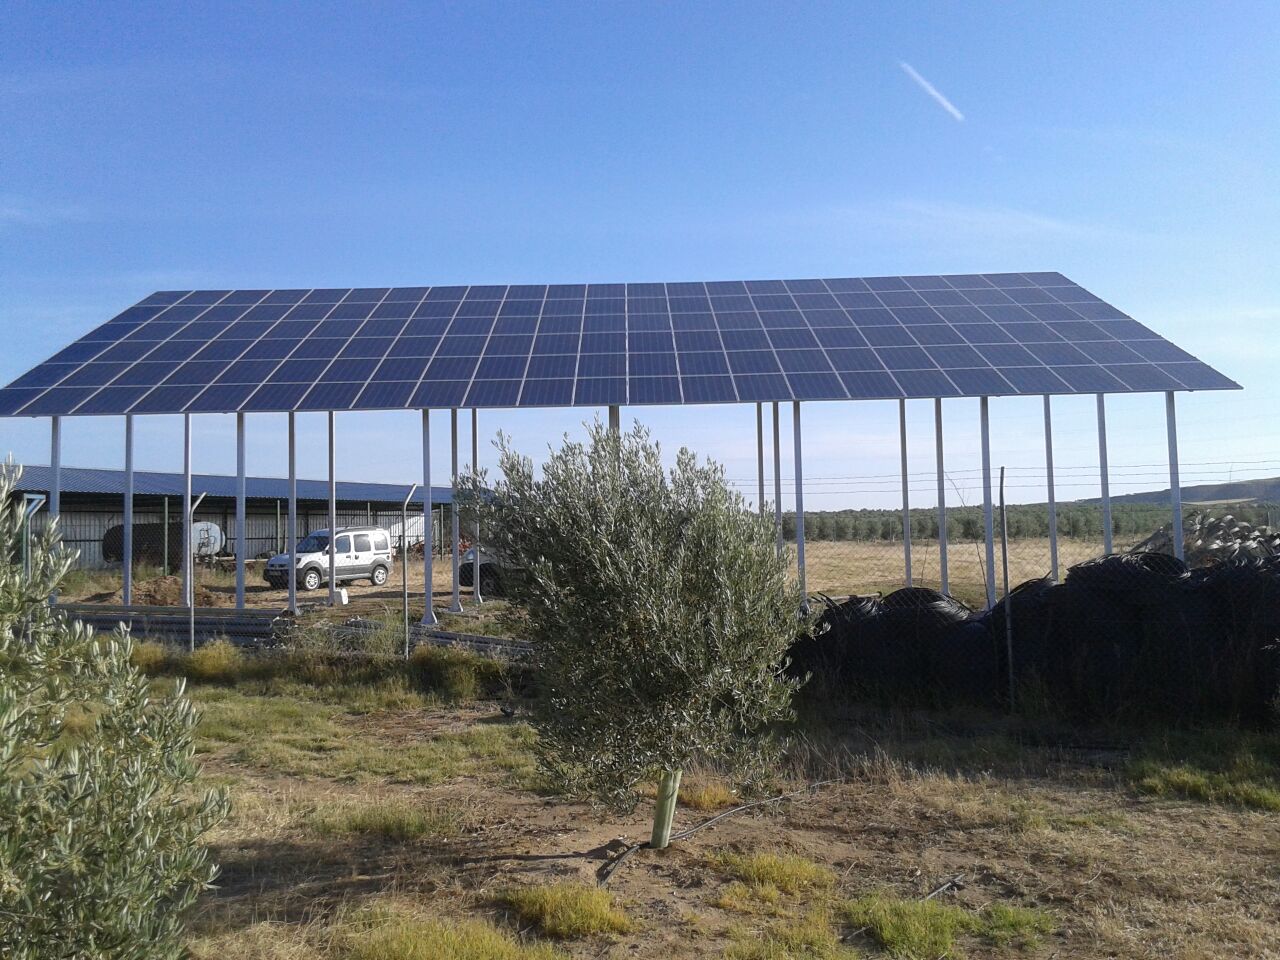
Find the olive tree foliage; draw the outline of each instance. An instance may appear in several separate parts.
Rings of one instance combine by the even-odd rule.
[[[74,555],[57,545],[56,526],[31,541],[29,578],[21,565],[22,503],[11,495],[19,471],[0,463],[0,956],[14,960],[105,958],[109,960],[155,960],[182,956],[183,913],[217,874],[199,840],[226,812],[222,793],[194,794],[193,734],[196,719],[180,685],[170,696],[157,697],[130,662],[131,640],[125,635],[103,636],[53,610],[48,601],[69,568]]]
[[[789,717],[795,683],[781,674],[787,648],[811,623],[800,614],[802,598],[788,573],[788,558],[777,554],[773,529],[727,483],[722,468],[682,448],[669,472],[644,427],[618,436],[596,421],[585,443],[568,441],[549,455],[538,476],[531,460],[513,451],[505,437],[498,437],[501,477],[489,486],[483,473],[465,478],[461,509],[481,519],[484,545],[523,573],[506,579],[523,634],[531,640],[542,694],[533,710],[540,764],[562,786],[625,810],[636,804],[638,781],[670,778],[694,759],[733,763],[745,772],[768,751],[770,726]]]

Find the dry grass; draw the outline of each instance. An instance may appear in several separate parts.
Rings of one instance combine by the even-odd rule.
[[[578,883],[562,882],[548,885],[508,888],[498,895],[499,902],[512,910],[523,924],[531,925],[544,935],[559,938],[576,938],[605,933],[626,933],[632,929],[633,924],[623,911],[617,907],[611,894],[602,888]]]
[[[502,720],[495,705],[418,697],[369,709],[368,674],[305,683],[274,676],[191,686],[204,715],[199,733],[208,778],[232,794],[233,815],[211,838],[223,875],[197,906],[189,947],[199,960],[337,960],[441,957],[450,960],[589,960],[614,955],[643,960],[850,960],[855,956],[1024,956],[1033,959],[1268,956],[1280,935],[1279,827],[1273,813],[1141,789],[1137,766],[1191,769],[1264,785],[1275,774],[1280,738],[1223,730],[1160,739],[1113,752],[1021,745],[1019,728],[995,717],[873,712],[807,738],[777,774],[781,791],[799,781],[843,774],[848,781],[792,801],[739,814],[662,852],[639,851],[614,875],[609,889],[627,929],[583,921],[597,868],[623,842],[645,839],[652,806],[621,815],[535,792],[531,730]],[[921,897],[959,872],[966,884],[920,908]],[[513,892],[529,913],[495,905],[495,891]],[[712,771],[692,771],[690,784],[724,787]],[[560,930],[604,930],[561,940]]]
[[[768,853],[743,855],[723,852],[715,857],[713,863],[722,874],[745,884],[755,892],[794,894],[829,888],[835,883],[835,875],[830,868],[796,855]]]

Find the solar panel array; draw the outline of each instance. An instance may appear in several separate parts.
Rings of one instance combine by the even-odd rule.
[[[131,307],[0,390],[0,416],[22,416],[473,407],[495,408],[1102,393],[1239,388],[1232,381],[1058,273],[1002,274],[719,282],[160,292]]]

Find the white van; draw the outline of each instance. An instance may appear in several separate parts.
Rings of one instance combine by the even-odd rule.
[[[366,578],[375,586],[385,585],[391,573],[393,562],[390,533],[381,527],[352,527],[337,530],[334,548],[335,582],[342,583]],[[296,584],[305,590],[315,590],[328,581],[330,535],[326,529],[309,534],[297,544]],[[264,569],[264,580],[277,589],[287,585],[290,556],[285,553],[271,557]]]

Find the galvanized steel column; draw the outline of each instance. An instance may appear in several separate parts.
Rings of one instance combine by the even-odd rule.
[[[480,550],[480,522],[478,514],[474,526],[474,533],[472,546],[473,558],[473,598],[476,604],[483,603],[480,578],[481,567]],[[474,477],[478,471],[478,410],[473,407],[471,419],[471,438],[472,442],[471,461],[471,471]]]
[[[297,487],[296,464],[296,434],[295,413],[288,412],[288,506],[286,524],[286,532],[289,560],[288,583],[288,609],[291,614],[297,614]]]
[[[764,450],[763,405],[757,401],[756,406],[757,450],[758,484],[758,513],[763,517],[765,509],[765,483]]]
[[[782,556],[784,552],[784,540],[782,522],[782,509],[780,463],[780,415],[778,402],[772,402],[772,413],[774,501],[776,547],[778,556]]]
[[[182,587],[185,606],[194,606],[194,573],[192,559],[192,435],[190,414],[183,414],[184,428],[183,454],[184,458],[183,512],[182,531]]]
[[[1167,391],[1166,396],[1166,411],[1169,459],[1170,485],[1170,501],[1172,512],[1172,523],[1171,530],[1174,554],[1180,560],[1185,560],[1182,509],[1177,438],[1175,395],[1173,391]]]
[[[236,454],[237,458],[236,515],[236,531],[237,535],[235,579],[236,609],[243,609],[245,604],[245,567],[247,548],[246,515],[246,457],[245,434],[245,413],[236,412]]]
[[[424,610],[421,622],[425,625],[434,625],[438,622],[433,607],[433,535],[430,442],[429,410],[423,409],[422,413],[423,517],[424,587]],[[403,562],[408,566],[407,548]],[[404,537],[407,544],[408,532],[406,527]]]
[[[984,396],[980,398],[980,426],[982,471],[984,506],[983,505],[986,573],[986,592],[988,608],[994,607],[996,598],[996,588],[994,576],[995,553],[994,548],[994,529],[992,483],[990,455],[989,398]]]
[[[1104,555],[1110,555],[1113,551],[1112,520],[1111,502],[1109,488],[1109,472],[1106,428],[1105,395],[1100,393],[1096,395],[1098,435],[1101,502]]]
[[[336,573],[337,524],[336,511],[336,460],[335,413],[329,410],[328,415],[328,517],[329,539],[328,562],[328,601],[331,606],[336,603],[337,594]]]
[[[1044,427],[1049,539],[1051,567],[1051,577],[1055,583],[1059,578],[1059,559],[1056,508],[1056,495],[1054,471],[1052,427],[1051,398],[1048,394],[1043,397],[1044,413]]]
[[[458,453],[458,413],[456,408],[450,410],[451,438],[451,471],[452,483],[451,522],[452,556],[452,601],[449,609],[452,614],[462,612],[460,593],[460,522],[457,510],[459,466]]]
[[[60,515],[61,473],[61,417],[54,415],[51,419],[51,488],[49,494],[49,515],[51,520],[57,519]]]
[[[902,503],[904,563],[905,582],[907,586],[913,586],[911,531],[907,445],[907,429],[905,399],[899,399],[900,452]]]
[[[801,406],[799,401],[793,401],[793,410],[795,496],[797,557],[797,566],[800,590],[803,597],[807,600],[805,561],[803,486],[801,415]]]
[[[608,408],[608,414],[609,428],[612,433],[616,434],[620,433],[620,407],[617,405],[610,405]]]
[[[940,591],[946,595],[949,591],[949,580],[947,542],[946,493],[945,482],[942,398],[935,398],[935,448],[937,479],[937,494]]]
[[[134,504],[134,416],[128,413],[125,417],[125,484],[123,510],[122,549],[122,600],[125,606],[132,605],[133,587],[132,567],[133,563],[133,526]]]

